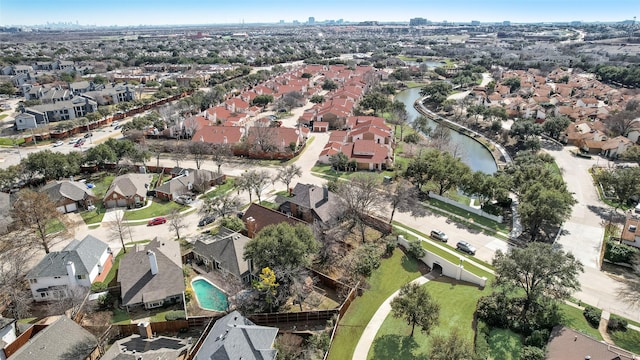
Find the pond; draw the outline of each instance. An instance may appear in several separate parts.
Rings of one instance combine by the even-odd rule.
[[[497,171],[497,166],[491,152],[485,148],[482,144],[467,136],[451,130],[451,143],[459,146],[462,150],[461,160],[474,171],[481,171],[485,173],[491,174]],[[412,88],[403,91],[396,95],[396,99],[404,103],[408,114],[408,123],[412,124],[414,119],[421,115],[414,107],[414,103],[420,96],[420,88]],[[428,120],[429,126],[433,128],[438,124],[434,121]]]
[[[225,312],[228,308],[228,300],[226,294],[208,280],[202,277],[197,277],[193,279],[191,284],[195,294],[196,299],[200,308],[207,310]]]

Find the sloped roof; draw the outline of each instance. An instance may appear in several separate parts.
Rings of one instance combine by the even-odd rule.
[[[316,185],[297,183],[294,188],[292,197],[277,196],[276,203],[285,203],[287,202],[296,204],[301,207],[311,210],[322,222],[326,223],[338,215],[336,210],[338,206],[338,200],[335,194],[322,187]],[[327,198],[325,200],[325,190]]]
[[[127,197],[131,197],[137,195],[142,197],[146,197],[146,190],[145,184],[150,184],[152,177],[150,174],[127,174],[116,177],[113,181],[105,195],[105,199],[114,193]]]
[[[12,360],[55,359],[84,359],[97,347],[97,340],[93,335],[70,319],[65,316],[61,316],[60,318],[39,332],[9,358]]]
[[[155,336],[149,339],[143,338],[137,334],[130,336],[116,341],[100,359],[103,360],[173,360],[181,358],[180,355],[185,353],[190,346],[189,341],[185,339],[163,336]]]
[[[193,252],[214,259],[220,263],[223,268],[239,278],[249,271],[249,267],[247,261],[243,260],[245,246],[250,239],[242,234],[223,227],[221,227],[216,235],[198,238],[194,245]]]
[[[74,263],[75,270],[78,275],[88,275],[93,268],[99,263],[101,255],[107,250],[108,244],[91,235],[87,235],[82,241],[74,240],[67,245],[63,250],[46,254],[44,258],[27,274],[27,278],[34,279],[42,277],[61,276],[67,276],[66,264],[70,261]]]
[[[251,203],[251,204],[244,214],[242,220],[246,223],[247,219],[251,217],[255,220],[255,233],[257,233],[263,228],[270,225],[278,224],[282,222],[287,222],[291,225],[302,224],[306,224],[306,223],[294,217],[288,216],[278,211],[271,209],[265,207],[255,203]]]
[[[192,141],[201,141],[216,144],[236,144],[240,142],[240,140],[244,134],[244,128],[233,126],[203,126],[192,136]]]
[[[95,197],[94,193],[86,187],[86,184],[78,182],[66,180],[52,182],[43,186],[41,191],[46,193],[51,200],[55,203],[59,201],[62,198],[66,198],[75,201],[85,200],[88,197]]]
[[[558,326],[553,329],[547,348],[546,360],[553,360],[578,359],[584,359],[588,356],[595,360],[600,359],[612,360],[616,359],[621,360],[631,360],[635,358],[632,353],[608,344],[597,340],[580,332],[562,326]]]
[[[121,284],[122,305],[132,305],[150,301],[164,299],[172,295],[181,294],[185,289],[179,245],[176,241],[170,240],[161,241],[155,239],[144,247],[137,247],[124,255],[120,262],[117,281]],[[159,271],[156,275],[151,274],[150,265],[147,250],[154,250]]]
[[[212,171],[201,169],[185,169],[182,174],[164,183],[159,187],[156,188],[156,192],[159,192],[169,194],[175,194],[179,192],[185,192],[189,190],[189,183],[193,186],[199,183],[209,181],[215,176]]]
[[[273,344],[279,329],[277,328],[261,326],[256,325],[246,318],[241,315],[238,311],[233,311],[216,322],[193,359],[198,360],[217,360],[232,359],[255,360],[271,360],[276,358],[277,350],[273,349]]]

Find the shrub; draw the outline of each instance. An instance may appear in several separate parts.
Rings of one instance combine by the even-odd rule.
[[[522,348],[520,356],[520,360],[543,360],[545,359],[545,355],[544,351],[540,348],[532,346],[526,346]]]
[[[228,217],[224,217],[221,221],[221,226],[223,226],[233,231],[239,232],[244,230],[245,228],[243,221],[236,216],[230,216]]]
[[[636,248],[622,244],[619,244],[611,241],[607,241],[606,244],[604,258],[609,261],[615,263],[626,263],[631,264],[635,255],[639,252]]]
[[[385,246],[385,254],[386,256],[390,256],[397,247],[397,241],[396,237],[393,235],[387,237],[384,242]]]
[[[356,273],[366,277],[370,276],[372,272],[380,266],[381,258],[380,251],[375,244],[367,244],[362,246],[354,253],[355,259],[353,267]]]
[[[165,320],[170,321],[178,320],[182,320],[186,319],[186,315],[184,311],[182,310],[172,310],[174,311],[170,311],[165,314]]]
[[[411,133],[411,134],[406,135],[403,140],[404,142],[409,143],[416,144],[420,142],[421,141],[421,137],[419,134],[415,133]]]
[[[190,287],[189,287],[185,289],[185,299],[186,303],[189,303],[193,298],[193,289]]]
[[[477,307],[477,316],[489,326],[495,327],[506,328],[510,328],[509,311],[510,306],[508,301],[504,295],[499,293],[496,293],[479,299]]]
[[[413,240],[409,242],[409,246],[407,250],[408,254],[415,258],[415,259],[419,259],[425,256],[426,255],[426,251],[421,245],[421,241],[419,240]]]
[[[109,292],[98,297],[97,301],[96,302],[97,305],[100,310],[107,310],[111,308],[115,299],[113,297]]]
[[[531,346],[539,348],[543,348],[547,343],[549,338],[550,332],[546,329],[541,329],[539,330],[534,330],[529,336],[525,338],[524,344],[527,346]]]
[[[588,323],[596,329],[599,325],[600,321],[602,312],[601,310],[591,306],[586,306],[583,312],[583,314]]]
[[[476,359],[489,359],[490,349],[489,343],[488,341],[490,333],[490,329],[487,324],[482,321],[478,321],[477,326],[476,332],[475,347]]]
[[[608,331],[612,332],[613,331],[623,331],[627,329],[628,324],[627,320],[616,315],[611,314],[607,327]]]

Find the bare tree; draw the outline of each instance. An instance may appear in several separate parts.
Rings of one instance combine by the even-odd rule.
[[[186,118],[185,118],[183,122],[183,126],[184,136],[186,138],[191,139],[195,133],[199,130],[200,130],[201,126],[200,124],[194,116],[190,116]]]
[[[126,224],[124,218],[124,211],[115,211],[111,221],[107,226],[111,235],[113,239],[119,239],[122,245],[123,251],[126,254],[126,248],[124,238],[126,230],[130,230]]]
[[[258,199],[259,204],[261,201],[261,193],[263,189],[268,183],[270,181],[270,177],[268,172],[264,170],[259,171],[255,170],[251,170],[244,173],[238,178],[238,182],[241,188],[250,192],[250,202],[251,200],[251,192],[255,193]]]
[[[58,315],[63,314],[69,311],[70,312],[69,317],[72,318],[76,315],[89,292],[89,288],[82,286],[76,285],[74,286],[67,286],[63,295],[60,299],[48,303],[48,308],[51,315]]]
[[[228,144],[214,144],[211,151],[212,155],[212,159],[214,163],[217,167],[217,173],[221,175],[221,167],[229,158],[229,157],[233,155],[231,148]]]
[[[183,159],[184,161],[185,155],[186,155],[188,150],[185,147],[183,143],[177,142],[173,142],[175,143],[169,144],[169,145],[171,153],[171,157],[176,163],[176,167],[180,167],[180,163]]]
[[[365,242],[365,230],[367,226],[368,219],[375,210],[379,210],[382,206],[384,200],[379,191],[377,178],[370,174],[358,174],[349,182],[338,182],[336,192],[341,203],[345,218],[351,221],[351,226],[357,226],[360,231],[363,243]]]
[[[240,208],[241,204],[240,200],[235,196],[234,196],[229,193],[225,193],[225,194],[211,198],[206,199],[200,211],[208,215],[214,215],[217,217],[226,217],[231,215],[235,213]]]
[[[180,231],[185,228],[186,228],[186,224],[184,222],[184,215],[181,213],[179,208],[172,208],[169,214],[169,225],[172,230],[175,231],[177,239],[179,240],[180,238]]]
[[[201,141],[192,141],[188,146],[189,153],[192,155],[194,160],[196,164],[196,169],[200,169],[207,157],[211,151],[211,148],[209,144]]]
[[[417,188],[411,184],[412,183],[405,179],[399,179],[389,190],[389,201],[392,209],[389,222],[391,225],[396,210],[400,212],[410,212],[414,217],[426,215],[426,210],[419,200]]]
[[[302,172],[300,167],[292,163],[291,165],[281,168],[276,175],[276,179],[286,185],[287,192],[290,190],[290,184],[293,178],[302,176]]]
[[[0,289],[2,289],[2,296],[5,296],[9,304],[8,308],[8,312],[10,316],[17,319],[24,318],[30,315],[30,305],[33,300],[31,294],[26,285],[25,280],[25,275],[28,269],[28,253],[23,249],[14,248],[0,254]]]
[[[640,254],[636,254],[632,261],[633,269],[634,271],[629,273],[632,274],[623,281],[624,285],[618,289],[618,293],[619,297],[631,307],[636,308],[640,308],[640,296],[637,295],[640,294]]]
[[[71,224],[66,223],[65,219],[57,209],[54,203],[51,201],[46,193],[35,192],[30,190],[23,190],[18,193],[18,197],[13,206],[12,213],[12,217],[21,225],[25,228],[31,229],[34,237],[34,242],[40,245],[45,251],[45,253],[49,253],[54,238],[59,234],[53,231],[51,227],[61,223],[65,228]]]
[[[254,126],[250,128],[250,129],[248,138],[251,150],[265,152],[269,152],[273,151],[277,149],[276,138],[276,129],[266,126]]]

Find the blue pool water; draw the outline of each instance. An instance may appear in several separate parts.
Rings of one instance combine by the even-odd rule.
[[[208,281],[203,279],[197,279],[192,281],[192,286],[196,297],[200,307],[207,310],[220,311],[226,311],[228,307],[228,303],[227,296],[223,292]]]

